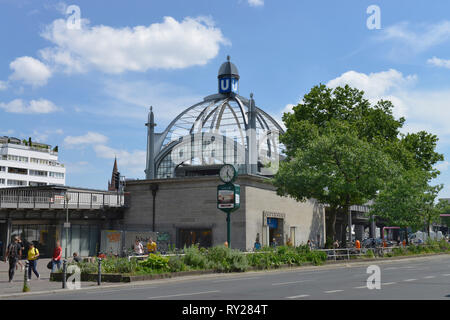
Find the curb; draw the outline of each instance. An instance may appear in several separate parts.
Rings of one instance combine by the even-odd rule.
[[[250,268],[245,272],[238,272],[222,273],[210,270],[204,270],[188,271],[190,274],[177,275],[177,276],[162,277],[155,279],[136,280],[125,283],[123,282],[116,284],[101,286],[84,287],[76,290],[79,291],[91,290],[107,288],[116,288],[129,286],[133,283],[140,285],[145,285],[144,281],[148,282],[156,280],[166,280],[174,278],[178,278],[180,280],[192,276],[196,276],[201,279],[203,275],[224,274],[222,275],[243,274],[247,272],[274,272],[284,270],[294,269],[297,270],[314,268],[316,270],[326,267],[331,267],[334,265],[343,265],[348,267],[352,264],[371,262],[384,262],[422,258],[446,255],[450,255],[450,253],[432,253],[430,254],[426,254],[406,256],[392,257],[380,258],[360,259],[336,261],[328,261],[321,265],[316,266],[311,263],[306,263],[301,266],[293,265],[283,265],[277,268],[265,269],[258,269],[255,267]],[[57,293],[75,291],[75,290],[65,289],[53,289],[53,290],[19,293],[15,293],[0,295],[0,299],[19,297],[24,297],[34,295]]]

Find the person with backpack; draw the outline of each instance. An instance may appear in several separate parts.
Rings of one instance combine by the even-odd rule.
[[[30,243],[29,246],[28,255],[27,253],[27,258],[29,262],[28,277],[28,282],[31,278],[31,270],[36,275],[37,279],[40,279],[40,276],[36,268],[37,266],[37,260],[39,256],[39,252],[37,248],[36,249],[33,243]]]
[[[13,240],[9,245],[6,252],[5,259],[5,263],[7,259],[9,262],[9,282],[12,282],[14,275],[17,263],[20,258],[22,254],[21,248],[18,237],[14,237]]]

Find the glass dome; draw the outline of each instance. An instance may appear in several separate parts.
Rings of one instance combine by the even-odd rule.
[[[226,163],[234,165],[240,174],[249,173],[267,176],[272,175],[277,168],[282,146],[279,142],[279,134],[284,131],[273,118],[255,105],[253,98],[247,99],[230,90],[230,93],[220,93],[206,97],[203,101],[188,108],[176,117],[163,132],[155,135],[154,150],[153,148],[155,175],[155,179],[172,178],[182,176],[217,174],[219,167]],[[229,76],[238,80],[237,67],[232,68],[224,68],[234,72]],[[228,76],[219,72],[219,82]]]

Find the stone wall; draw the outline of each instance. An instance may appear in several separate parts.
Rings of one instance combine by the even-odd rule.
[[[156,231],[170,233],[172,243],[177,244],[177,229],[199,228],[212,229],[212,246],[223,244],[226,240],[227,235],[226,222],[226,213],[217,209],[217,186],[222,183],[218,177],[194,177],[188,178],[128,181],[126,191],[130,193],[130,208],[124,213],[123,229],[144,230],[151,230],[153,215],[152,210],[153,200],[151,188],[151,183],[157,183],[159,187],[156,196]],[[296,227],[296,244],[305,243],[309,239],[317,240],[316,235],[320,234],[322,245],[325,232],[324,214],[321,206],[316,205],[314,201],[299,203],[292,199],[277,196],[274,188],[265,178],[243,175],[235,182],[241,186],[241,205],[239,209],[231,214],[231,247],[249,251],[253,246],[257,232],[262,238],[263,228],[263,211],[285,213],[285,221],[284,232],[288,237],[291,225]]]

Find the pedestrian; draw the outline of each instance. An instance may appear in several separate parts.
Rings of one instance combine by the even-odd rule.
[[[80,256],[79,257],[77,252],[76,252],[74,252],[73,255],[73,262],[80,263],[78,262],[82,262],[82,258]]]
[[[275,248],[277,245],[276,239],[274,237],[272,240],[271,246]]]
[[[357,239],[355,242],[355,248],[358,250],[362,249],[361,248],[361,244],[359,240]]]
[[[20,257],[19,255],[17,263],[16,268],[17,271],[19,265],[21,267],[21,271],[25,270],[24,269],[24,266],[22,262],[21,263],[21,259],[22,257],[20,253]],[[20,248],[20,249],[21,254],[24,250],[25,249],[20,237],[18,237],[18,244]]]
[[[56,246],[53,253],[52,260],[52,272],[55,272],[56,266],[58,269],[58,271],[61,267],[61,261],[62,253],[62,249],[60,245],[60,241],[58,239],[56,242]]]
[[[333,244],[334,249],[338,249],[339,247],[339,241],[337,240],[335,240]]]
[[[144,252],[142,243],[137,239],[135,241],[134,247],[134,251],[136,255],[143,255]]]
[[[148,254],[155,254],[157,250],[157,246],[156,241],[155,243],[151,237],[147,243],[147,246]]]
[[[286,245],[290,247],[293,245],[290,236],[287,241]]]
[[[254,251],[256,251],[261,249],[261,245],[259,241],[259,237],[257,237],[254,244]]]
[[[31,278],[31,272],[34,271],[32,272],[36,275],[37,279],[40,279],[40,276],[37,270],[37,260],[39,256],[39,250],[35,247],[33,243],[30,243],[29,246],[28,255],[27,253],[27,258],[29,262],[28,277],[28,282]]]
[[[12,282],[14,275],[16,267],[16,265],[22,254],[21,248],[19,243],[18,242],[18,237],[14,237],[12,242],[11,242],[7,248],[7,250],[5,256],[5,263],[8,259],[9,263],[9,282]]]
[[[228,243],[226,240],[224,243],[224,247],[228,248]]]
[[[309,240],[307,241],[307,245],[310,251],[312,251],[313,247],[312,242],[313,241]]]

